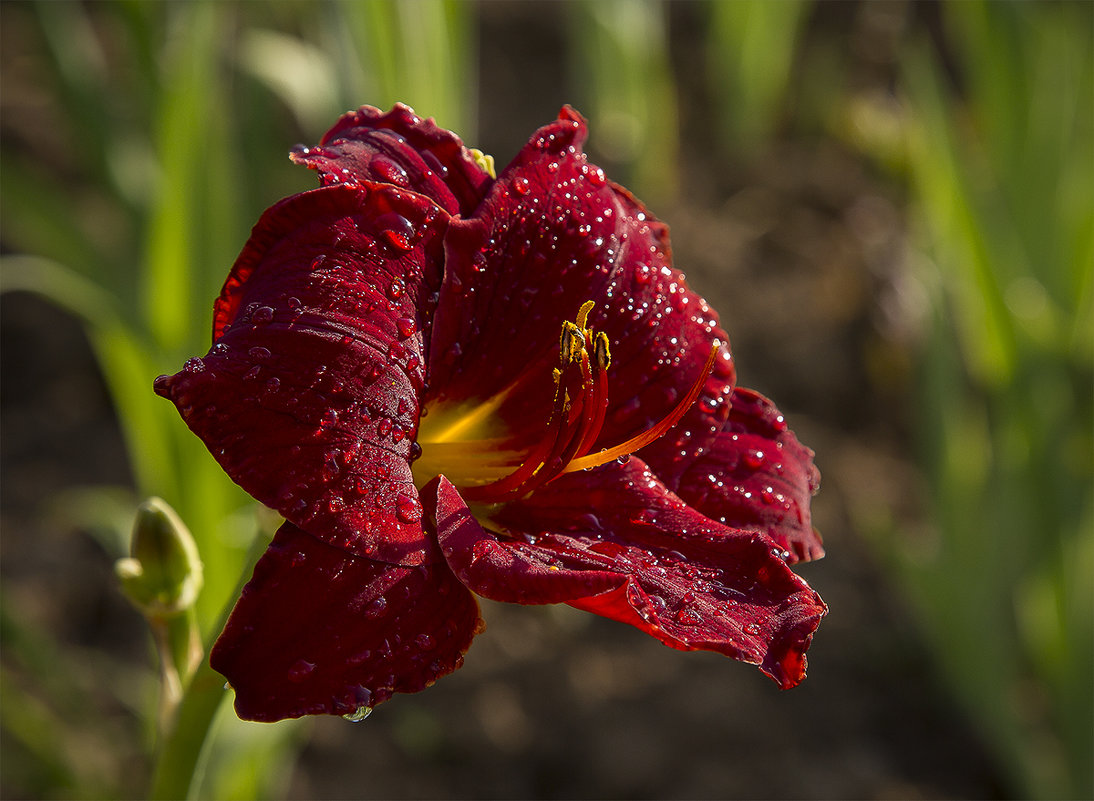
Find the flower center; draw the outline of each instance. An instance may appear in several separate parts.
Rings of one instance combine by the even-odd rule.
[[[662,436],[681,419],[697,398],[713,366],[720,343],[715,341],[702,371],[687,394],[666,417],[646,431],[615,446],[590,453],[602,430],[608,406],[608,375],[611,359],[607,335],[587,327],[588,317],[595,304],[589,300],[579,309],[575,322],[563,321],[559,349],[559,367],[553,371],[555,389],[551,412],[545,428],[537,428],[535,435],[509,433],[496,413],[524,379],[520,377],[497,395],[476,405],[429,409],[421,421],[418,438],[422,456],[412,465],[416,483],[421,486],[440,473],[454,483],[468,502],[491,504],[511,501],[522,497],[564,473],[595,467],[629,455]]]

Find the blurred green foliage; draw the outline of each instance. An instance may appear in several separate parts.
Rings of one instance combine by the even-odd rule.
[[[913,224],[922,280],[930,292],[931,318],[920,369],[921,457],[933,504],[936,541],[931,552],[900,560],[942,668],[1008,768],[1016,785],[1039,797],[1088,797],[1094,794],[1094,440],[1094,202],[1094,8],[1088,4],[969,3],[945,6],[945,31],[954,46],[956,81],[949,79],[927,45],[915,44],[905,62],[909,181],[915,196]]]
[[[346,109],[364,103],[418,102],[457,130],[472,133],[470,7],[444,0],[398,3],[251,4],[245,3],[41,2],[4,7],[5,22],[33,39],[35,98],[53,116],[31,120],[49,133],[44,142],[32,134],[4,154],[2,205],[4,248],[2,290],[40,293],[83,320],[118,411],[137,485],[137,497],[158,495],[168,500],[192,531],[205,567],[205,585],[196,602],[197,623],[206,642],[214,638],[246,572],[250,543],[272,532],[254,513],[254,505],[224,474],[170,406],[151,392],[151,380],[209,348],[212,303],[255,218],[275,199],[313,185],[307,173],[290,166],[285,154],[295,139],[312,141]],[[284,777],[295,728],[243,725],[230,714],[219,717],[215,747],[204,736],[223,697],[223,680],[204,667],[190,685],[178,729],[159,732],[155,793],[160,797],[252,798],[269,795]],[[59,761],[49,737],[35,735],[34,710],[22,705],[4,715],[5,727],[36,760],[49,764]],[[97,791],[77,759],[66,774],[45,771],[54,791],[113,795],[109,785]],[[35,637],[7,619],[6,642]],[[95,492],[81,495],[89,518],[102,503]],[[111,534],[103,540],[114,549],[125,538]]]
[[[1091,4],[962,3],[942,5],[939,29],[919,25],[912,6],[887,4],[909,29],[891,95],[862,107],[838,43],[805,42],[815,6],[807,2],[706,2],[706,37],[701,41],[709,119],[723,153],[751,159],[780,135],[816,135],[851,106],[867,112],[851,143],[876,158],[909,193],[909,259],[930,303],[918,359],[919,459],[930,495],[932,525],[927,544],[890,529],[878,544],[915,606],[941,670],[1003,766],[1013,766],[1012,792],[1046,797],[1091,795],[1094,553],[1094,200],[1094,73]],[[289,144],[314,141],[347,107],[405,101],[474,143],[478,101],[476,5],[449,0],[295,3],[152,3],[120,0],[108,3],[50,2],[3,4],[4,25],[29,38],[35,131],[4,145],[0,200],[4,250],[0,289],[38,292],[83,320],[117,406],[140,496],[162,495],[193,531],[206,569],[196,618],[208,643],[270,528],[165,403],[151,392],[152,378],[207,350],[213,300],[254,219],[274,200],[313,185],[310,177],[284,159]],[[620,163],[618,177],[650,201],[676,194],[680,172],[679,94],[667,3],[656,0],[585,0],[565,5],[574,101],[593,119],[605,157]],[[193,678],[173,730],[160,733],[155,791],[159,797],[256,798],[280,793],[301,728],[241,724],[223,703],[222,679],[205,667]],[[63,710],[80,707],[80,682],[56,671],[55,644],[5,615],[3,626],[6,656],[40,674],[54,703],[14,693],[5,667],[0,721],[26,765],[19,785],[41,795],[117,796],[117,778],[85,763],[69,740],[87,729],[66,727]],[[102,492],[73,496],[80,515],[102,519],[118,498]],[[156,707],[121,676],[130,706]],[[133,741],[112,721],[99,732],[120,744]],[[102,540],[120,557],[125,538],[106,534]]]

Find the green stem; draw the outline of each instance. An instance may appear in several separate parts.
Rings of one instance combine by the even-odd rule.
[[[207,658],[201,660],[177,707],[173,728],[164,732],[156,757],[149,796],[154,801],[191,798],[200,783],[199,766],[203,752],[207,748],[217,711],[228,696],[224,678],[212,669]],[[260,533],[254,539],[244,564],[239,584],[229,599],[214,629],[214,636],[218,636],[224,625],[242,586],[249,578],[257,561],[270,541]]]
[[[227,695],[224,688],[224,679],[211,668],[206,660],[202,662],[178,707],[175,725],[161,744],[152,779],[150,799],[189,799],[196,778],[196,768],[217,711]]]

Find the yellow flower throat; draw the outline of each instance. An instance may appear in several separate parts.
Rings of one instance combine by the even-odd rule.
[[[516,500],[563,474],[596,467],[633,453],[663,435],[677,423],[697,398],[713,366],[719,343],[715,340],[703,370],[687,395],[661,421],[641,434],[615,446],[590,453],[601,432],[608,409],[608,374],[611,358],[607,334],[587,328],[588,317],[595,304],[589,300],[580,307],[575,322],[563,321],[559,345],[560,365],[553,372],[555,391],[549,420],[530,445],[527,434],[519,437],[508,431],[496,413],[521,383],[521,378],[497,394],[474,405],[437,405],[421,418],[417,441],[423,452],[413,466],[415,481],[419,488],[440,473],[446,476],[469,502],[492,504]]]

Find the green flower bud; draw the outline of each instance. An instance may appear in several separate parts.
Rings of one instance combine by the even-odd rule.
[[[196,545],[190,532],[174,510],[160,498],[152,497],[140,504],[134,525],[129,558],[119,559],[114,566],[124,593],[148,618],[169,618],[184,612],[193,605],[203,583],[203,570]]]

